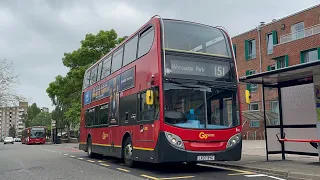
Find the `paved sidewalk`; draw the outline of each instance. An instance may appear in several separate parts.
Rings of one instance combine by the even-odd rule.
[[[265,142],[260,140],[252,141],[248,140],[243,142],[243,152],[241,161],[229,162],[208,162],[220,166],[224,166],[254,171],[262,173],[266,173],[278,175],[285,178],[309,179],[316,180],[320,179],[320,163],[318,157],[303,156],[295,155],[286,155],[286,160],[281,160],[281,154],[277,155],[269,155],[269,161],[266,161]]]

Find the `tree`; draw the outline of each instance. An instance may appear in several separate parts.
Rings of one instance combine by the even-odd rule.
[[[51,114],[47,112],[41,112],[39,113],[33,118],[31,122],[31,126],[44,126],[48,127],[51,126]]]
[[[18,83],[18,76],[14,73],[13,66],[12,62],[5,59],[4,60],[0,60],[0,106],[10,106],[16,104],[16,102],[20,101],[24,101],[25,99],[15,91],[14,85],[17,85]]]
[[[53,104],[57,107],[52,114],[52,119],[57,120],[57,124],[61,127],[63,125],[67,126],[68,136],[71,134],[69,132],[71,124],[72,125],[78,124],[80,120],[81,104],[81,93],[84,74],[87,68],[113,49],[116,45],[121,43],[126,37],[118,38],[116,31],[112,29],[108,31],[101,30],[95,35],[91,33],[86,35],[84,40],[82,40],[80,48],[70,53],[64,53],[64,57],[62,59],[63,64],[70,69],[66,76],[58,75],[53,82],[49,83],[49,86],[46,91],[51,99]]]
[[[28,107],[27,112],[27,113],[23,115],[23,121],[26,127],[28,127],[32,126],[33,123],[32,122],[35,117],[41,112],[40,108],[38,107],[36,103],[33,103],[32,105]]]
[[[9,136],[15,138],[16,136],[16,130],[12,125],[9,129]]]

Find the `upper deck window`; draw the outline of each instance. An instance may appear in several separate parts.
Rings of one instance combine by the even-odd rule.
[[[83,84],[83,89],[87,88],[89,85],[90,75],[90,71],[87,71],[84,77]]]
[[[96,65],[95,67],[91,69],[90,81],[90,85],[95,84],[93,83],[97,82],[97,75],[98,71],[96,70],[98,70],[98,66]]]
[[[111,67],[112,67],[111,69],[111,73],[116,71],[121,68],[122,64],[123,51],[123,47],[122,47],[116,51],[113,55]]]
[[[186,22],[181,21],[169,20],[164,20],[164,38],[165,48],[169,49],[195,52],[199,52],[211,54],[216,55],[221,55],[231,57],[230,52],[230,47],[227,42],[224,33],[219,29],[203,25]]]
[[[137,52],[137,46],[138,40],[138,36],[136,36],[133,38],[125,44],[124,56],[123,61],[123,66],[124,66],[130,63],[135,60],[136,60]]]
[[[108,57],[103,60],[102,71],[101,76],[101,80],[102,79],[106,77],[110,74],[111,60],[111,56]]]
[[[139,40],[138,53],[138,58],[139,58],[147,53],[148,53],[152,46],[154,37],[154,29],[155,28],[151,27],[145,31],[141,33]]]

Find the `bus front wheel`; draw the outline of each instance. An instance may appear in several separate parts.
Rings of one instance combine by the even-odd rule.
[[[95,155],[94,154],[92,151],[92,142],[91,137],[88,138],[87,149],[87,154],[89,158],[91,158]]]
[[[124,161],[126,166],[131,167],[133,167],[135,163],[134,164],[133,157],[133,148],[132,141],[130,137],[128,137],[125,141],[123,148],[123,155]]]

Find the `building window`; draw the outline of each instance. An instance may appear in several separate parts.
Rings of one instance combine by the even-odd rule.
[[[273,40],[274,42],[273,38],[273,34],[271,33],[269,34],[267,34],[267,54],[272,54],[273,52]]]
[[[260,127],[260,121],[258,120],[251,120],[250,123],[250,127],[256,128]]]
[[[271,101],[270,104],[270,110],[272,113],[276,113],[279,117],[279,105],[278,101]],[[272,119],[271,122],[272,124],[270,125],[279,125],[280,123],[278,116],[277,118]]]
[[[291,26],[291,32],[292,40],[294,40],[299,39],[304,37],[304,22],[300,22]]]
[[[236,45],[234,43],[233,46],[234,56],[237,57],[236,54]]]
[[[250,88],[250,92],[256,92],[258,89],[258,84],[249,84],[251,85]],[[254,70],[248,70],[248,75],[252,75],[256,73],[256,71]]]
[[[229,123],[232,123],[232,104],[228,104],[227,106],[228,120]],[[231,99],[229,102],[230,103],[232,103]]]
[[[276,62],[276,69],[278,69],[286,67],[285,61],[285,57],[283,55],[282,57],[278,57],[276,60],[275,58]]]
[[[302,52],[302,57],[303,55],[304,62],[311,62],[317,60],[318,60],[318,50],[316,49],[311,50]]]
[[[251,103],[250,105],[249,103],[248,110],[254,111],[255,110],[259,110],[259,104],[257,103]]]
[[[249,40],[248,43],[248,50],[247,55],[248,53],[248,59],[252,59],[256,58],[256,40],[252,39],[254,40]]]
[[[275,70],[276,68],[276,66],[275,65],[271,65],[270,68],[271,70]]]

